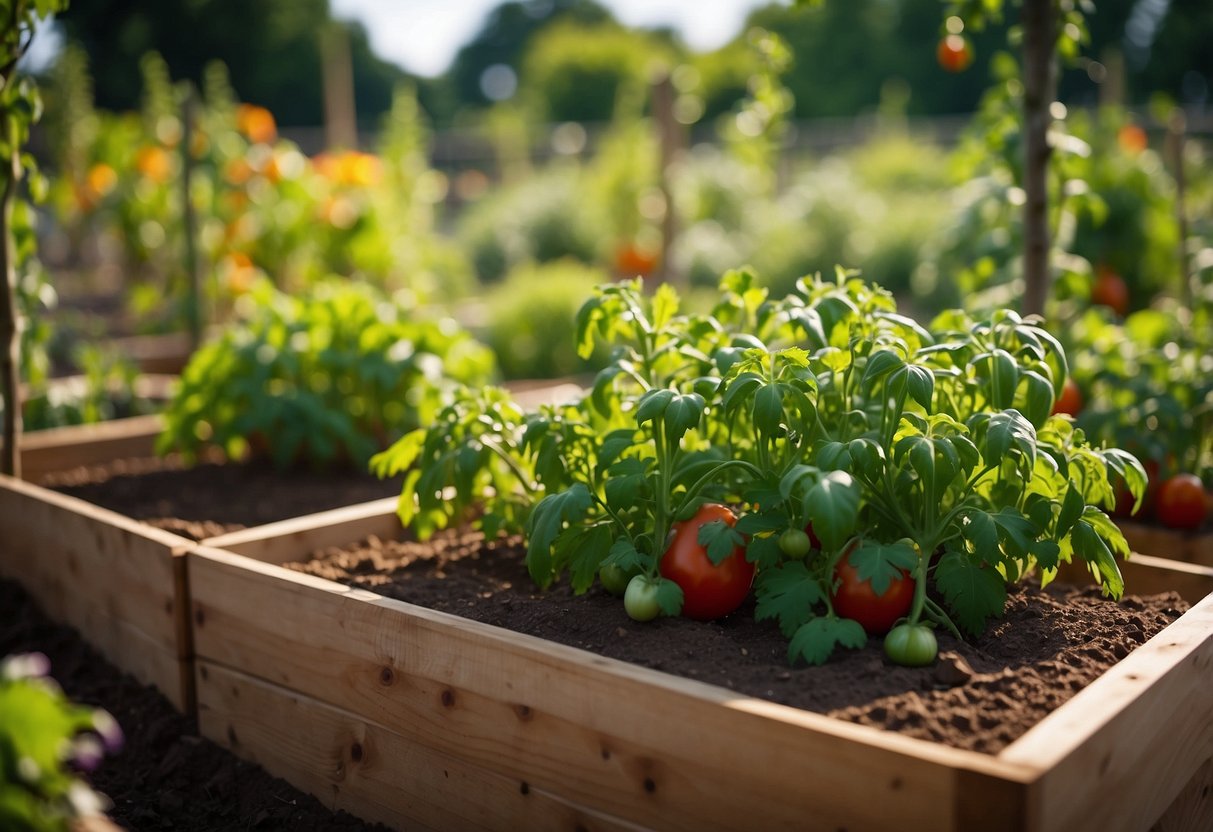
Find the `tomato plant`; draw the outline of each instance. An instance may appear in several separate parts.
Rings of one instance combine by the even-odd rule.
[[[1168,526],[1181,529],[1196,529],[1203,523],[1207,511],[1206,496],[1201,480],[1193,474],[1181,473],[1163,481],[1159,488],[1157,496],[1156,513],[1159,521]]]
[[[833,595],[833,608],[838,615],[859,622],[867,633],[876,635],[888,632],[895,622],[909,613],[914,596],[915,582],[909,572],[903,571],[897,576],[888,579],[878,592],[872,580],[861,579],[857,568],[850,563],[849,558],[843,556],[835,566],[836,584]]]
[[[727,561],[745,569],[727,582],[739,604],[753,573],[757,620],[774,620],[789,640],[789,661],[824,662],[837,649],[865,645],[864,612],[851,610],[835,591],[838,573],[850,569],[882,599],[892,592],[898,610],[883,628],[903,617],[917,645],[938,625],[958,636],[978,633],[1005,607],[1006,583],[1035,570],[1047,584],[1063,561],[1087,562],[1108,595],[1119,596],[1124,586],[1114,555],[1128,553],[1122,535],[1097,506],[1110,503],[1118,479],[1140,500],[1147,480],[1139,461],[1122,450],[1092,447],[1070,420],[1050,415],[1070,373],[1062,346],[1037,322],[1004,310],[983,321],[947,312],[925,327],[898,313],[891,296],[839,268],[833,279],[803,278],[788,297],[772,299],[750,271],[731,272],[721,280],[719,301],[709,314],[680,314],[678,296],[667,285],[646,296],[639,281],[600,287],[578,313],[578,346],[583,355],[604,343],[612,356],[582,399],[524,414],[500,390],[466,390],[427,427],[414,431],[374,461],[381,474],[407,471],[400,515],[421,536],[470,515],[491,535],[503,529],[526,532],[528,571],[542,587],[567,574],[574,592],[582,592],[614,567],[631,575],[624,609],[664,614],[721,615],[697,610],[699,590],[664,566],[666,550],[695,553],[694,571]],[[893,652],[917,662],[927,650]],[[726,504],[752,507],[736,520]]]
[[[699,620],[710,620],[724,616],[736,610],[748,595],[754,578],[755,566],[746,560],[744,543],[735,541],[731,535],[722,536],[714,532],[711,524],[722,524],[729,529],[736,525],[736,517],[728,507],[718,504],[708,503],[701,506],[691,519],[674,523],[670,541],[660,561],[660,574],[678,585],[683,593],[682,615]],[[716,540],[723,540],[723,546],[713,545]]]

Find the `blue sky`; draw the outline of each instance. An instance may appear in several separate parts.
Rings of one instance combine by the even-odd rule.
[[[489,11],[500,4],[501,0],[329,0],[334,17],[360,20],[365,23],[374,51],[381,57],[417,74],[432,76],[439,74],[448,67],[456,51],[478,31]],[[722,45],[738,32],[748,10],[765,4],[764,0],[598,0],[625,24],[633,26],[670,26],[678,30],[692,48],[703,51]]]

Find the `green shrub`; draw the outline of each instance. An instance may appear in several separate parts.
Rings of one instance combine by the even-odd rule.
[[[310,295],[301,299],[279,293],[267,284],[257,285],[247,297],[245,320],[228,328],[220,339],[199,349],[183,373],[180,386],[166,412],[166,427],[159,444],[161,451],[177,449],[193,460],[204,446],[215,445],[238,457],[248,448],[268,454],[280,468],[303,461],[319,466],[334,462],[351,462],[362,467],[375,451],[405,432],[427,422],[444,404],[449,387],[457,382],[474,386],[487,383],[494,367],[491,354],[450,319],[424,320],[365,285],[331,281],[318,283]]]
[[[570,345],[574,343],[574,328],[577,309],[591,295],[595,285],[607,282],[607,276],[599,270],[565,259],[542,265],[524,266],[515,269],[486,298],[490,318],[485,335],[488,345],[495,351],[503,377],[510,379],[564,377],[589,371],[602,363],[600,355],[582,360]]]

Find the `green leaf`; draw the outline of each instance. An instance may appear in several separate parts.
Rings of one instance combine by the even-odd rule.
[[[745,539],[743,535],[723,520],[714,520],[701,526],[698,531],[697,541],[700,545],[705,547],[705,553],[712,564],[718,566],[725,560],[733,554],[735,549],[745,546]]]
[[[944,596],[955,615],[958,625],[971,635],[979,635],[984,629],[989,618],[1001,615],[1006,603],[1006,589],[1003,579],[988,562],[983,566],[965,553],[951,549],[940,559],[935,572],[935,585]]]
[[[608,476],[603,487],[605,500],[613,511],[624,511],[634,506],[645,489],[645,477],[652,464],[652,459],[625,458],[612,465],[608,470]]]
[[[745,556],[748,562],[756,564],[759,570],[766,570],[772,568],[783,559],[783,554],[778,541],[778,535],[772,534],[763,534],[750,537]]]
[[[1066,535],[1072,528],[1074,524],[1083,514],[1085,507],[1085,502],[1081,493],[1076,489],[1072,483],[1067,483],[1067,489],[1057,521],[1055,536],[1060,538]]]
[[[681,611],[684,601],[683,591],[676,582],[659,577],[658,582],[657,601],[662,614],[668,616],[677,616]]]
[[[703,397],[696,393],[672,396],[664,410],[664,418],[665,430],[668,441],[672,444],[678,444],[686,432],[697,427],[703,414],[705,403]]]
[[[1076,523],[1070,533],[1070,539],[1075,553],[1093,567],[1105,592],[1114,598],[1118,598],[1123,594],[1124,588],[1123,578],[1113,555],[1107,544],[1090,523],[1083,519]]]
[[[1040,536],[1040,531],[1031,520],[1010,507],[1005,507],[997,513],[989,515],[999,530],[999,536],[1007,553],[1013,557],[1021,558],[1027,556],[1032,542]],[[983,557],[990,558],[982,552]]]
[[[860,474],[869,481],[878,483],[883,475],[885,458],[883,448],[873,440],[865,437],[852,440],[848,444],[849,454],[853,464],[852,470]]]
[[[935,383],[935,377],[929,368],[913,365],[907,365],[907,385],[910,396],[923,407],[928,414],[932,412],[933,398]]]
[[[825,473],[803,498],[803,510],[813,524],[814,531],[825,547],[832,550],[839,549],[853,533],[857,523],[861,490],[850,475],[842,470]]]
[[[848,557],[848,561],[857,571],[859,579],[868,581],[876,595],[883,596],[892,581],[900,578],[904,572],[910,572],[918,563],[917,551],[911,546],[902,542],[887,544],[865,539]]]
[[[601,471],[613,463],[625,452],[636,444],[636,433],[631,427],[612,431],[605,436],[598,450],[598,466]]]
[[[755,427],[762,433],[768,435],[774,435],[778,433],[784,416],[783,405],[783,397],[779,385],[771,384],[760,387],[754,396],[753,418]]]
[[[763,377],[750,371],[739,375],[728,383],[722,398],[722,404],[727,412],[732,412],[742,404],[756,388],[763,384]]]
[[[641,397],[635,414],[638,425],[643,425],[663,414],[670,403],[678,394],[674,390],[666,388],[649,390]]]
[[[537,584],[544,588],[550,584],[554,576],[552,545],[567,524],[576,523],[585,517],[592,503],[592,497],[584,484],[576,483],[567,490],[546,496],[535,508],[528,522],[528,549],[526,558],[528,571]]]
[[[632,541],[624,537],[615,540],[611,546],[607,556],[603,561],[602,565],[610,564],[618,567],[625,572],[643,569],[645,565],[644,558],[638,551]]]
[[[755,595],[756,599],[755,620],[760,621],[776,619],[784,636],[790,638],[795,631],[814,616],[814,606],[825,601],[826,597],[820,582],[808,569],[804,562],[785,562],[771,569],[764,569],[759,572],[755,583]]]
[[[879,350],[871,355],[868,359],[862,379],[862,385],[865,390],[871,390],[873,385],[882,378],[903,366],[905,361],[900,354],[887,350]]]
[[[1026,392],[1024,412],[1029,421],[1038,428],[1044,425],[1050,414],[1054,403],[1054,391],[1053,386],[1049,380],[1038,373],[1031,371],[1024,371],[1022,375],[1026,380]]]
[[[859,623],[852,620],[832,617],[815,617],[798,628],[790,641],[788,651],[789,661],[794,663],[797,659],[802,659],[809,664],[818,665],[825,663],[839,646],[854,649],[860,649],[867,645],[867,634]]]
[[[569,536],[571,541],[562,558],[555,559],[557,573],[566,564],[571,574],[571,585],[575,594],[583,594],[592,586],[603,561],[611,551],[614,540],[612,528],[607,524],[599,524]]]
[[[962,536],[971,543],[974,550],[978,556],[986,560],[995,561],[1001,557],[998,548],[998,528],[991,516],[984,511],[974,510],[965,514],[962,529]]]

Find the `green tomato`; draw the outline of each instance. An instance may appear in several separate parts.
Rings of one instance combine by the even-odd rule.
[[[778,541],[779,546],[784,555],[795,560],[800,560],[806,557],[812,547],[809,535],[801,529],[789,528],[782,533]]]
[[[598,574],[599,580],[605,590],[615,596],[623,596],[629,582],[636,572],[625,570],[615,564],[606,564],[600,568]]]
[[[901,624],[891,630],[885,638],[884,649],[886,654],[894,663],[905,666],[916,667],[928,665],[936,658],[938,651],[937,639],[932,629],[924,625]]]
[[[652,620],[660,614],[660,607],[658,601],[658,583],[644,574],[638,574],[631,578],[627,585],[624,596],[624,605],[627,613],[634,621],[643,622]]]

